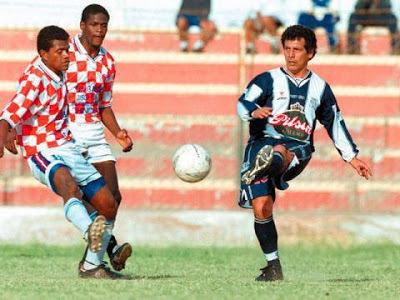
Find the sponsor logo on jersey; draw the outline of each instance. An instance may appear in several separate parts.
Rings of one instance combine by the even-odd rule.
[[[305,116],[304,112],[304,108],[298,101],[290,106],[290,110],[284,112],[280,114],[274,116],[270,119],[269,123],[274,126],[275,130],[282,135],[297,139],[298,140],[307,140],[312,132],[312,128],[308,123]]]

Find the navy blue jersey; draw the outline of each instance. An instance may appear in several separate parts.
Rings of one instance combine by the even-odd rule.
[[[349,162],[359,152],[347,129],[334,95],[329,85],[315,73],[310,72],[306,78],[299,80],[292,77],[282,68],[277,68],[258,75],[250,82],[239,100],[237,108],[238,113],[242,120],[250,122],[250,140],[268,136],[278,139],[295,140],[301,143],[310,144],[313,150],[313,135],[317,120],[325,127],[336,148],[344,160]],[[271,116],[265,119],[253,119],[251,113],[259,107],[271,107],[273,111]]]

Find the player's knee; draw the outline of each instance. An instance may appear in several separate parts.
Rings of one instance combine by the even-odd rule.
[[[282,156],[284,160],[284,165],[291,162],[290,161],[293,159],[294,154],[285,147],[286,146],[281,145],[277,145],[273,148],[275,152],[279,152]]]
[[[176,23],[179,30],[183,30],[183,31],[188,29],[188,22],[186,18],[182,17],[180,17],[179,19],[178,17],[177,23]]]
[[[269,196],[265,196],[257,198],[252,201],[253,206],[253,210],[255,218],[260,219],[265,219],[271,216],[272,216],[273,210],[273,201],[272,197],[268,195]]]
[[[96,208],[99,214],[103,215],[107,220],[114,220],[116,216],[118,207],[116,202],[111,196],[110,198],[104,199],[99,203],[101,204],[96,205]]]
[[[254,29],[254,21],[252,19],[248,19],[244,22],[244,26],[243,26],[246,31],[253,31]]]
[[[120,202],[121,204],[122,196],[119,190],[118,190],[116,191],[115,191],[112,193],[115,201],[119,207]]]

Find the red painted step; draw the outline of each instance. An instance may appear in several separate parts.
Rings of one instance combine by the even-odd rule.
[[[208,63],[201,60],[201,63],[190,62],[184,63],[174,63],[173,61],[166,63],[135,63],[117,62],[117,83],[152,83],[197,84],[239,84],[239,65],[235,64],[218,64]],[[400,66],[390,65],[325,64],[315,64],[310,67],[331,85],[349,86],[353,85],[360,86],[398,86],[400,75]],[[28,63],[32,58],[28,57],[26,61],[18,61],[14,62],[6,61],[1,62],[3,67],[0,71],[0,80],[17,80]],[[263,65],[248,66],[246,70],[247,82],[249,81],[256,75],[272,68],[279,66],[279,64],[271,65]]]
[[[278,192],[276,204],[276,208],[281,211],[305,211],[314,210],[339,211],[382,212],[394,212],[399,211],[400,191],[391,191],[385,192],[379,191],[379,197],[371,197],[371,191],[365,192],[359,190],[354,194],[357,198],[353,197],[351,191],[344,191],[322,190],[312,191],[312,185],[318,185],[318,182],[310,182],[310,191],[305,191],[293,189],[283,192]],[[237,194],[235,190],[226,190],[222,191],[209,189],[199,190],[183,190],[154,187],[152,190],[146,188],[122,189],[123,201],[123,207],[159,209],[159,208],[178,209],[237,209],[236,200]],[[0,190],[0,203],[4,203],[4,199],[10,205],[51,205],[62,206],[62,200],[45,187],[37,186],[39,187],[21,187],[16,191],[7,193],[7,199],[4,198],[4,191]]]

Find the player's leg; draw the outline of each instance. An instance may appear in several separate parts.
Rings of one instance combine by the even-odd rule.
[[[84,153],[85,160],[89,163],[102,175],[114,199],[117,203],[117,209],[121,200],[121,194],[119,190],[117,174],[115,166],[115,158],[112,153],[110,145],[106,141],[104,133],[104,127],[100,124],[86,124],[84,128],[71,124],[72,131],[76,136],[75,141],[76,145],[81,153]],[[108,244],[107,252],[111,254],[110,259],[111,263],[115,270],[119,271],[123,269],[126,261],[132,252],[132,247],[127,242],[118,247],[114,234],[112,235]],[[93,218],[96,216],[96,211],[94,208],[94,203],[90,201],[90,197],[85,199],[91,202],[87,207]],[[84,138],[82,137],[90,137],[90,139]]]
[[[214,22],[210,20],[201,20],[200,23],[200,28],[201,30],[200,35],[200,39],[195,42],[193,46],[193,52],[202,52],[207,44],[213,39],[217,32],[217,28]]]
[[[241,183],[239,206],[246,208],[252,208],[254,213],[254,229],[261,248],[267,261],[267,267],[261,269],[262,271],[261,275],[256,278],[256,280],[268,281],[281,280],[283,277],[278,255],[278,243],[277,245],[278,236],[273,218],[273,205],[275,197],[275,189],[274,180],[267,178],[247,184],[244,182]],[[247,145],[241,170],[242,176],[251,166],[251,162],[255,160],[261,150],[266,146],[272,147],[273,140],[269,139],[255,140]]]
[[[273,53],[279,53],[280,47],[280,41],[278,33],[278,27],[282,25],[281,21],[276,18],[272,16],[262,16],[262,21],[264,29],[265,32],[268,33],[269,37],[268,37],[272,50]]]
[[[256,54],[257,52],[255,45],[255,42],[259,34],[259,33],[263,31],[263,24],[256,18],[249,18],[245,20],[244,25],[246,49],[246,53],[249,54]]]
[[[117,240],[113,234],[110,239],[109,244],[107,248],[107,252],[110,259],[111,264],[115,270],[119,271],[125,268],[126,260],[131,256],[132,252],[132,248],[129,243],[125,243],[121,245],[118,245]],[[97,163],[93,163],[94,166],[104,178],[115,200],[119,205],[122,199],[121,194],[119,189],[117,172],[115,166],[115,161],[110,160],[106,161]]]
[[[189,36],[188,32],[189,26],[189,22],[187,17],[183,15],[178,15],[176,22],[176,24],[178,31],[179,40],[180,42],[179,46],[181,51],[184,52],[188,52],[189,50]]]
[[[93,252],[97,252],[101,246],[101,241],[105,226],[105,220],[104,216],[100,216],[93,221],[88,214],[86,209],[83,205],[81,199],[81,193],[75,179],[72,175],[69,167],[62,157],[63,152],[68,151],[68,145],[64,145],[59,147],[45,150],[34,155],[28,159],[28,164],[35,178],[40,182],[49,187],[52,191],[61,196],[64,202],[64,211],[66,219],[75,225],[82,234],[88,241],[89,247]],[[88,174],[88,177],[95,178],[96,174],[100,176],[93,167],[93,174]]]
[[[267,195],[258,197],[252,200],[254,219],[254,227],[255,233],[268,265],[261,269],[261,274],[255,279],[258,281],[274,281],[283,279],[283,275],[278,253],[278,235],[273,217],[274,192],[272,195]],[[270,189],[274,189],[271,183]]]
[[[52,180],[55,192],[63,198],[64,202],[64,211],[66,219],[76,226],[81,232],[87,240],[89,249],[95,253],[101,249],[106,220],[104,216],[99,215],[92,220],[81,200],[81,193],[79,188],[67,167],[60,165],[56,165],[49,172],[54,174],[51,180]]]
[[[105,267],[103,261],[104,252],[108,245],[109,240],[112,233],[113,225],[117,211],[118,206],[107,186],[104,179],[100,174],[82,155],[78,147],[75,144],[71,143],[63,148],[63,152],[60,155],[65,163],[69,168],[71,174],[77,183],[81,192],[86,196],[90,203],[104,219],[104,232],[100,244],[100,249],[96,252],[89,248],[86,252],[84,263],[80,265],[79,273],[81,277],[102,278],[114,279],[119,276],[112,272]]]
[[[242,177],[242,181],[246,184],[251,184],[261,178],[267,176],[271,178],[275,177],[283,173],[288,167],[291,162],[294,158],[294,154],[290,151],[283,145],[278,145],[274,146],[270,145],[266,145],[257,152],[254,160],[251,163],[251,167],[244,173]]]

